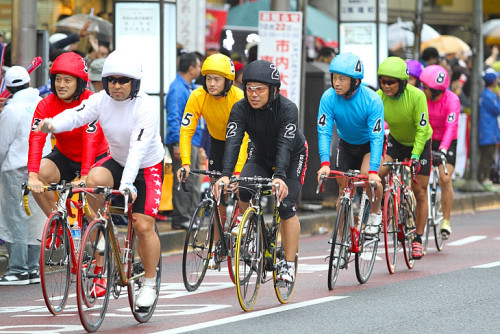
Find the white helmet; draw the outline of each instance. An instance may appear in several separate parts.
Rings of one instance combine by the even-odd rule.
[[[142,78],[142,67],[140,62],[131,53],[120,50],[116,50],[109,54],[109,55],[106,59],[103,66],[102,75],[103,78],[109,76],[116,75],[128,77],[139,80]]]

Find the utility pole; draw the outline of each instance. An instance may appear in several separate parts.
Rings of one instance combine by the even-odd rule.
[[[290,11],[290,1],[288,0],[271,0],[270,5],[270,10],[273,11]]]
[[[421,38],[421,34],[423,23],[423,0],[417,0],[416,7],[416,14],[414,23],[413,27],[414,31],[414,34],[413,59],[418,60],[420,59],[420,50]]]
[[[12,53],[11,59],[12,65],[17,65],[26,67],[36,55],[37,13],[37,1],[33,0],[12,0]]]
[[[470,148],[469,161],[469,172],[465,184],[459,189],[463,191],[485,191],[478,180],[478,168],[479,156],[478,133],[479,105],[479,98],[482,85],[481,80],[481,74],[483,70],[483,43],[482,32],[483,10],[483,0],[475,0],[473,6],[473,20],[472,33],[473,37],[472,46],[472,64],[471,79],[472,83],[471,88],[471,104],[470,127],[470,135],[469,144]]]

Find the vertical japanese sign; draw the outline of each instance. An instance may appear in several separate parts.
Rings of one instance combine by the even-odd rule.
[[[258,58],[267,60],[275,64],[281,75],[281,86],[280,90],[281,94],[288,98],[300,108],[301,70],[302,40],[302,12],[268,11],[259,11],[259,25],[258,32],[261,39],[258,48]]]
[[[205,1],[177,0],[177,42],[183,45],[184,48],[191,52],[194,51],[198,51],[205,54]]]

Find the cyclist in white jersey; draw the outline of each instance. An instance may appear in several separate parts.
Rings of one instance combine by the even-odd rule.
[[[162,171],[164,151],[159,131],[159,114],[154,102],[148,95],[139,90],[142,73],[142,65],[128,53],[118,50],[110,54],[104,63],[102,75],[104,90],[92,96],[79,106],[65,111],[52,119],[44,119],[37,128],[43,131],[57,133],[67,131],[98,119],[109,144],[110,156],[98,161],[89,172],[86,182],[88,187],[107,186],[130,191],[133,201],[134,228],[139,240],[139,253],[145,268],[145,283],[141,289],[136,301],[137,307],[148,307],[154,304],[156,297],[156,268],[160,255],[160,242],[154,228],[161,196],[162,182]],[[102,291],[97,291],[97,296],[102,295]]]

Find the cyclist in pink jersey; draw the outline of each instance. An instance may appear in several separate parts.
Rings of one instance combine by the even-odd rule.
[[[446,157],[446,167],[449,175],[445,175],[443,166],[439,165],[439,172],[441,192],[441,203],[443,214],[443,221],[441,227],[442,237],[447,239],[450,233],[451,235],[450,216],[454,194],[452,184],[452,178],[456,157],[458,122],[461,107],[459,99],[457,95],[448,89],[450,81],[447,71],[442,67],[438,65],[430,65],[423,70],[420,76],[422,87],[427,99],[429,117],[429,121],[433,130],[432,139],[432,150],[441,152],[442,155]],[[432,164],[440,164],[437,161]]]

